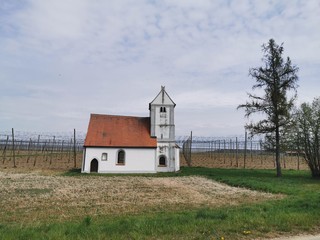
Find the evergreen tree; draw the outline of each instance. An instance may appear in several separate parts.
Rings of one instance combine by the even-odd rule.
[[[238,106],[238,108],[245,108],[245,116],[248,117],[254,113],[264,113],[265,118],[255,123],[252,122],[247,124],[246,127],[252,134],[266,134],[269,136],[274,136],[276,160],[277,177],[282,176],[280,160],[280,144],[281,132],[290,122],[290,113],[293,107],[297,95],[296,91],[297,87],[298,75],[297,77],[298,67],[292,64],[290,59],[288,56],[284,61],[283,54],[283,44],[277,45],[273,39],[270,39],[268,44],[262,44],[262,51],[264,54],[262,60],[264,62],[264,66],[250,69],[249,74],[256,82],[252,89],[264,89],[264,95],[260,96],[252,94],[248,94],[250,101]]]

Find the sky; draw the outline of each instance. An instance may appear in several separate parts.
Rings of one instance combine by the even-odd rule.
[[[251,89],[255,82],[248,74],[250,68],[263,66],[261,45],[266,43],[272,38],[279,44],[283,43],[285,57],[289,56],[293,64],[299,67],[298,96],[297,104],[311,101],[320,94],[320,0],[161,0],[57,0],[53,1],[33,0],[0,0],[0,131],[9,131],[13,128],[19,131],[71,131],[75,129],[86,132],[90,113],[137,116],[148,116],[150,103],[164,86],[169,95],[176,104],[175,113],[176,136],[187,136],[192,130],[194,136],[218,137],[244,134],[244,126],[249,120],[244,117],[244,111],[236,109],[239,104],[245,103],[248,99],[247,93],[256,93]]]

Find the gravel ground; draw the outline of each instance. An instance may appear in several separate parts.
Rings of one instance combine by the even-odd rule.
[[[320,235],[301,235],[299,236],[283,237],[279,238],[275,238],[272,240],[320,240]]]

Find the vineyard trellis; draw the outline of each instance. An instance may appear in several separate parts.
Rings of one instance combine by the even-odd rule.
[[[3,168],[12,167],[22,167],[20,166],[29,167],[62,168],[77,168],[81,163],[83,143],[84,143],[84,138],[77,138],[76,130],[74,128],[73,134],[69,134],[61,136],[57,135],[25,134],[16,135],[14,129],[12,129],[11,133],[0,133],[0,157]]]
[[[74,129],[73,133],[28,133],[15,132],[13,128],[11,132],[0,132],[0,168],[10,168],[14,167],[21,168],[58,168],[63,169],[80,168],[83,154],[83,148],[85,133],[77,133]],[[193,166],[216,167],[257,168],[275,168],[275,155],[273,151],[269,151],[264,148],[264,143],[262,139],[253,139],[246,136],[224,137],[206,137],[192,136],[192,131],[189,137],[177,137],[176,141],[182,150],[181,165]],[[297,154],[295,150],[290,150],[281,153],[281,161],[283,168],[300,169],[308,169],[301,155]]]
[[[215,138],[211,137],[203,137],[193,136],[187,137],[182,140],[178,140],[178,144],[182,147],[182,154],[181,165],[211,167],[215,167],[254,168],[275,168],[275,152],[266,148],[263,139],[251,138],[246,136],[224,137],[219,137]],[[296,169],[298,170],[303,169],[307,169],[307,165],[306,165],[302,155],[297,153],[295,149],[281,152],[281,163],[283,168]]]

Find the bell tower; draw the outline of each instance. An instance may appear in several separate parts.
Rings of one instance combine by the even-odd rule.
[[[151,136],[156,137],[158,149],[157,150],[157,171],[176,171],[176,159],[180,160],[176,155],[175,131],[174,116],[174,109],[176,105],[172,100],[166,91],[164,86],[162,86],[160,91],[153,101],[149,104],[150,116],[150,132]]]

